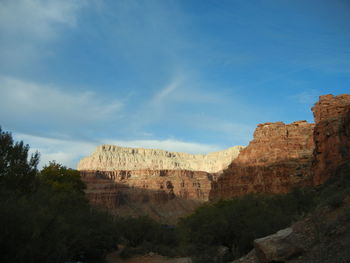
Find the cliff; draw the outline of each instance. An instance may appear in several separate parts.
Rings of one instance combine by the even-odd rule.
[[[350,95],[345,94],[337,96],[330,95],[320,96],[319,100],[312,109],[316,124],[314,132],[315,147],[313,168],[314,174],[314,184],[321,184],[331,177],[331,176],[339,166],[350,161]]]
[[[158,221],[165,223],[176,223],[178,218],[187,215],[192,212],[205,201],[208,201],[210,191],[214,175],[204,172],[199,171],[177,170],[117,170],[113,171],[81,171],[82,180],[87,184],[86,194],[91,203],[105,208],[117,215],[124,215],[139,216],[147,214]]]
[[[315,148],[313,153],[312,172],[314,185],[324,184],[317,187],[317,198],[320,202],[315,210],[305,218],[297,222],[290,227],[277,233],[254,241],[254,249],[247,255],[231,263],[268,263],[272,262],[309,263],[350,262],[350,254],[349,250],[350,238],[350,168],[350,95],[326,95],[321,97],[312,109],[315,118],[314,139]]]
[[[209,194],[212,188],[212,183],[216,180],[217,174],[229,165],[243,147],[239,146],[233,147],[226,150],[205,155],[194,155],[183,153],[170,152],[161,150],[129,148],[107,145],[102,145],[90,156],[81,160],[78,166],[83,180],[87,185],[86,194],[91,203],[109,209],[112,213],[120,215],[148,215],[161,222],[168,223],[176,223],[177,218],[188,214],[204,202],[209,200]]]
[[[312,155],[314,147],[313,138],[313,131],[314,125],[303,121],[298,121],[290,124],[285,124],[282,122],[259,124],[254,133],[254,138],[218,179],[217,183],[215,183],[210,195],[211,200],[221,198],[227,199],[253,192],[264,193],[286,193],[296,186],[312,184],[311,173]]]
[[[101,170],[105,171],[124,170],[144,170],[148,169],[161,170],[179,170],[202,171],[213,173],[221,171],[226,168],[238,155],[240,151],[245,147],[241,146],[236,146],[222,151],[214,152],[205,155],[199,154],[194,155],[186,153],[171,152],[162,150],[137,148],[122,147],[111,145],[100,145],[92,155],[84,158],[79,163],[77,169],[80,170]]]

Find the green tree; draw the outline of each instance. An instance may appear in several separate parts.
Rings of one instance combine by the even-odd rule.
[[[68,191],[75,191],[81,194],[84,194],[84,189],[86,188],[85,184],[81,180],[79,171],[72,169],[66,167],[53,161],[48,165],[44,166],[40,173],[40,179],[45,182],[49,184],[54,188],[63,190]]]
[[[20,194],[27,193],[33,190],[35,183],[35,178],[37,171],[37,167],[39,160],[39,153],[33,153],[29,159],[29,145],[25,145],[22,141],[18,142],[14,142],[11,133],[2,131],[0,126],[0,192],[15,192]]]
[[[112,216],[104,212],[96,210],[89,205],[84,192],[85,185],[80,179],[79,172],[54,162],[45,166],[39,174],[36,168],[40,157],[37,153],[28,158],[29,146],[19,142],[14,142],[11,134],[0,130],[0,245],[1,249],[0,262],[5,263],[9,262],[28,263],[59,263],[69,260],[77,260],[82,253],[89,259],[99,259],[109,250],[115,247],[118,237]]]

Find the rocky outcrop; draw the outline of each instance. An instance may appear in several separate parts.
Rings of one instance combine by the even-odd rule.
[[[103,171],[126,170],[144,170],[148,169],[157,170],[179,170],[202,171],[214,173],[224,170],[238,155],[240,151],[245,147],[241,146],[236,146],[222,151],[209,153],[205,155],[201,154],[194,155],[186,153],[172,152],[161,150],[152,149],[134,148],[122,147],[111,145],[100,145],[92,155],[84,158],[79,163],[77,169],[83,171],[89,170],[94,171],[98,170]]]
[[[312,155],[314,147],[313,138],[313,131],[314,125],[303,121],[298,121],[290,124],[285,124],[282,122],[259,124],[254,133],[254,138],[246,148],[242,150],[240,154],[224,172],[219,178],[212,191],[210,197],[212,199],[224,198],[225,199],[243,195],[251,192],[258,193],[286,193],[296,186],[307,185],[312,183],[311,176],[311,171]]]
[[[254,249],[250,253],[243,257],[232,262],[233,263],[272,263],[276,262],[293,263],[309,263],[350,262],[350,252],[349,248],[350,240],[350,199],[349,196],[339,208],[325,208],[319,209],[304,219],[293,224],[290,228],[285,229],[266,237],[254,240]]]
[[[313,164],[314,176],[314,184],[318,185],[324,183],[335,171],[339,166],[350,161],[350,95],[342,95],[336,96],[330,95],[320,96],[319,100],[312,109],[313,111],[316,125],[314,130],[315,150],[314,155],[315,159]]]

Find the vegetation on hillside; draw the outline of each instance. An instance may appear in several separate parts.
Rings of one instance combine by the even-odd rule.
[[[115,249],[118,243],[126,246],[121,255],[127,257],[136,254],[144,254],[150,251],[169,256],[180,256],[191,255],[195,262],[227,262],[248,252],[252,247],[254,239],[273,233],[280,229],[288,226],[316,208],[324,206],[336,208],[342,204],[345,197],[350,195],[350,165],[343,165],[327,183],[317,188],[297,189],[286,195],[268,195],[254,194],[234,199],[205,204],[188,217],[182,218],[177,226],[162,225],[147,217],[131,218],[113,217],[107,213],[90,206],[84,194],[85,185],[80,179],[79,172],[54,162],[49,163],[39,172],[37,168],[39,157],[38,153],[29,156],[29,146],[19,142],[14,142],[10,133],[4,132],[0,129],[0,246],[3,250],[0,254],[0,262],[17,262],[54,263],[77,260],[92,262],[103,262],[104,255],[109,251]]]

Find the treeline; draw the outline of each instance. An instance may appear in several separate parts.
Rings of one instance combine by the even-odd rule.
[[[103,257],[106,252],[115,248],[119,237],[113,218],[108,214],[91,207],[85,197],[84,192],[85,184],[80,180],[79,172],[53,162],[46,166],[40,171],[36,170],[39,159],[39,154],[35,154],[28,158],[29,146],[19,142],[14,142],[10,133],[4,132],[0,128],[0,245],[1,249],[0,262],[55,263],[69,261],[87,261],[92,262]]]

